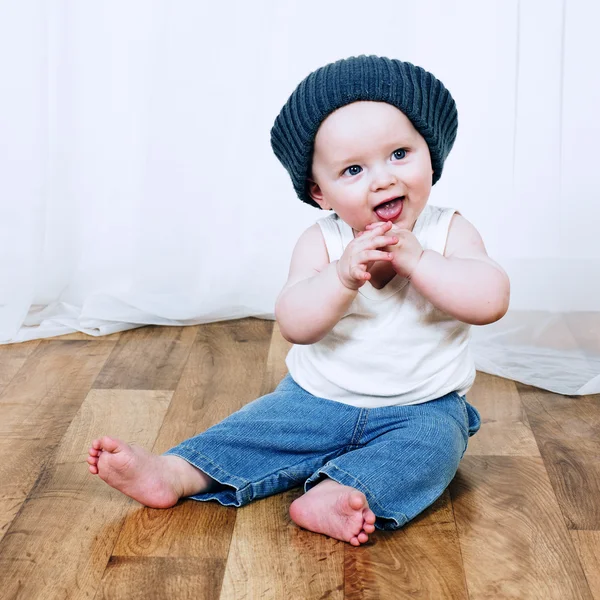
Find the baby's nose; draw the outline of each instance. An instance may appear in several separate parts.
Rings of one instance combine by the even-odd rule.
[[[387,188],[396,183],[396,179],[393,173],[387,169],[383,168],[378,170],[374,173],[371,189],[374,192],[378,190]]]

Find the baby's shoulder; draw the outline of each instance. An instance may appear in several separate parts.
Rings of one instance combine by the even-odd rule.
[[[459,212],[455,211],[451,219],[448,231],[448,235],[444,255],[448,257],[451,256],[460,256],[465,257],[481,255],[487,255],[483,240],[477,228]]]
[[[324,237],[318,222],[310,226],[302,233],[297,241],[292,255],[289,278],[297,281],[322,270],[330,262]]]

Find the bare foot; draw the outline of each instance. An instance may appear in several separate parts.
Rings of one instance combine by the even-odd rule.
[[[138,446],[132,446],[118,439],[105,436],[93,441],[87,458],[90,473],[97,474],[109,485],[148,507],[157,508],[167,508],[176,504],[179,498],[196,494],[208,489],[214,480],[182,458],[172,455],[155,455]]]
[[[339,540],[348,542],[356,547],[368,540],[368,534],[374,531],[375,515],[369,508],[365,495],[354,488],[340,484],[328,477],[293,502],[290,507],[290,515],[293,521],[301,527],[317,533],[321,533]]]

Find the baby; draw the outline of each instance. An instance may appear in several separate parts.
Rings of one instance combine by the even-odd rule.
[[[377,529],[398,529],[437,500],[454,476],[471,436],[480,428],[479,412],[464,399],[476,376],[468,345],[470,325],[493,323],[506,313],[509,301],[509,279],[501,267],[488,256],[478,230],[456,210],[427,205],[433,183],[437,182],[457,132],[457,110],[449,91],[432,74],[409,63],[383,57],[361,55],[337,61],[313,72],[299,84],[280,112],[270,133],[273,151],[289,173],[299,199],[330,213],[302,233],[293,252],[288,279],[276,302],[275,315],[283,336],[294,344],[285,361],[289,371],[275,391],[252,402],[214,426],[159,456],[107,436],[93,441],[87,460],[90,472],[148,507],[168,508],[185,498],[237,506],[303,484],[305,493],[290,505],[290,516],[298,526],[359,546]]]

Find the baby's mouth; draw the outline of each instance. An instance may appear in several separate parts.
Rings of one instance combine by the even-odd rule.
[[[373,210],[382,221],[390,221],[394,220],[399,217],[402,212],[403,208],[403,203],[406,196],[402,196],[381,204]]]

